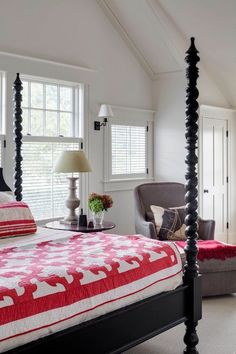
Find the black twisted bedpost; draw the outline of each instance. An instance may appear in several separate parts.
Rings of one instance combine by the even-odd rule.
[[[22,110],[21,108],[22,96],[21,92],[23,89],[22,83],[20,79],[19,73],[17,73],[16,79],[14,82],[14,87],[13,85],[14,93],[14,123],[15,143],[15,147],[16,145],[15,152],[15,191],[14,191],[17,202],[22,200],[22,172],[21,163],[23,159],[21,154],[22,136]]]
[[[194,38],[191,38],[191,44],[186,53],[187,54],[185,59],[188,65],[186,72],[187,81],[186,96],[186,130],[185,134],[187,145],[186,144],[187,154],[185,162],[187,166],[186,179],[186,192],[185,196],[186,210],[186,217],[185,221],[186,227],[186,236],[187,238],[185,250],[186,256],[186,262],[184,266],[184,283],[189,286],[190,312],[188,320],[185,322],[186,326],[186,333],[184,337],[184,341],[186,345],[185,354],[198,354],[196,347],[198,343],[198,336],[196,332],[198,321],[201,317],[201,297],[200,278],[198,275],[197,252],[198,224],[197,225],[198,214],[197,210],[198,206],[197,197],[198,199],[198,188],[197,168],[198,159],[196,154],[198,135],[198,104],[197,100],[198,96],[197,82],[198,76],[198,69],[196,65],[200,59],[194,44]]]

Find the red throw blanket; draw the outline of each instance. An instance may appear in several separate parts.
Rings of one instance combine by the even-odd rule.
[[[198,260],[202,261],[206,260],[215,259],[225,260],[227,258],[236,257],[236,245],[227,244],[219,241],[211,240],[208,241],[200,240],[198,242]],[[176,241],[175,243],[182,248],[184,248],[186,244],[185,241]]]

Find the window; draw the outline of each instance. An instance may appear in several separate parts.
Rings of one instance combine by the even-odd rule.
[[[147,161],[146,157],[147,151],[147,143],[146,126],[139,126],[119,125],[111,124],[111,137],[112,169],[112,176],[146,175],[147,171]]]
[[[23,83],[22,101],[23,133],[24,135],[22,148],[23,160],[22,164],[23,174],[23,198],[30,206],[34,217],[38,220],[62,217],[67,213],[65,205],[65,201],[68,193],[68,181],[65,174],[51,173],[55,162],[63,150],[80,149],[82,141],[80,128],[82,116],[79,113],[83,104],[82,99],[82,85],[65,83],[43,79],[39,79],[24,77],[22,81]]]
[[[63,150],[79,150],[79,143],[61,142],[54,142],[46,141],[48,142],[29,140],[27,141],[25,141],[22,146],[23,160],[23,195],[24,199],[30,206],[33,214],[38,220],[54,218],[64,216],[66,212],[65,207],[65,201],[68,195],[68,181],[64,174],[60,174],[52,173],[53,166]]]
[[[78,128],[76,126],[76,96],[78,95],[79,85],[75,86],[64,85],[59,83],[35,81],[31,80],[23,80],[22,105],[24,116],[24,120],[23,133],[27,135],[40,136],[55,136],[74,137],[79,135]]]
[[[153,111],[140,110],[136,109],[114,106],[112,106],[114,117],[110,119],[106,128],[105,129],[105,169],[104,173],[105,181],[105,191],[128,189],[132,189],[133,185],[131,180],[152,179],[153,173],[153,146],[152,135]],[[128,183],[122,183],[126,181]]]

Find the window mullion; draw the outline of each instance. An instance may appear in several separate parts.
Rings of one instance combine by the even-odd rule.
[[[57,85],[57,136],[60,136],[60,85]]]
[[[29,105],[28,114],[28,134],[31,134],[31,83],[32,82],[28,81],[28,107]]]
[[[47,85],[43,84],[43,136],[47,135],[46,134],[46,86]]]
[[[58,109],[52,109],[46,108],[47,111],[52,112],[58,112]],[[61,113],[72,113],[73,115],[73,111],[60,110]],[[33,107],[33,109],[37,111],[37,110],[40,111],[43,109],[41,108]],[[24,106],[22,106],[22,109],[27,109],[30,107]]]

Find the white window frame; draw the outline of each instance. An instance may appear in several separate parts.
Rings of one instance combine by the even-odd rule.
[[[110,181],[115,180],[134,179],[138,178],[139,179],[144,179],[148,178],[149,173],[148,158],[148,130],[149,130],[148,126],[149,122],[137,123],[133,122],[125,123],[117,122],[117,120],[113,121],[109,123],[108,127],[109,133],[108,131],[109,136],[108,138],[109,144],[108,148],[109,152],[109,156],[108,159],[109,163],[108,172],[108,178]],[[136,127],[140,127],[144,128],[145,134],[145,160],[144,173],[140,173],[118,174],[113,174],[112,171],[112,126],[117,126]]]
[[[62,80],[54,80],[50,78],[45,78],[34,76],[27,75],[21,74],[21,80],[29,81],[30,85],[28,86],[31,87],[31,82],[36,83],[54,85],[57,87],[58,93],[57,109],[46,109],[44,101],[44,108],[37,108],[29,106],[24,106],[24,102],[22,102],[22,110],[26,109],[30,109],[43,111],[44,117],[44,124],[45,122],[45,112],[50,111],[60,113],[58,112],[72,113],[73,120],[72,125],[72,136],[67,138],[81,137],[82,135],[81,111],[80,107],[82,96],[83,98],[84,85],[80,83],[76,83]],[[66,111],[60,110],[59,101],[60,98],[59,93],[59,87],[68,87],[73,88],[73,104],[72,111]],[[59,129],[60,125],[58,123],[57,130],[57,137],[64,137],[60,133]],[[29,89],[28,96],[28,102],[31,102],[31,94]],[[32,133],[27,133],[27,135],[36,136],[31,134]],[[76,119],[76,117],[80,117],[80,119]],[[43,86],[44,91],[46,86]],[[43,131],[46,129],[43,127]],[[45,135],[39,135],[42,136],[47,136]],[[45,97],[45,91],[44,94]]]
[[[73,125],[72,123],[73,131],[71,137],[66,137],[59,134],[56,136],[39,136],[28,134],[23,136],[23,142],[47,142],[70,143],[75,143],[79,145],[82,150],[84,147],[85,123],[84,115],[85,106],[85,85],[81,83],[77,83],[54,79],[28,75],[21,74],[21,79],[22,81],[26,80],[32,82],[36,82],[46,84],[50,84],[55,85],[59,88],[61,86],[66,87],[73,87],[73,109],[72,113],[73,119]],[[84,190],[87,190],[87,180],[83,177],[80,178],[79,188],[77,192],[80,196],[81,205],[86,206],[85,195]],[[46,222],[61,219],[64,215],[63,216],[44,219],[37,219],[37,223],[40,225]],[[29,109],[30,105],[27,107],[22,104],[22,111],[24,108]],[[46,112],[45,106],[39,110]],[[59,108],[56,112],[62,112]],[[31,101],[29,96],[28,98],[29,102]],[[84,207],[85,213],[86,211],[86,207]]]
[[[140,183],[153,180],[153,127],[154,115],[155,111],[128,107],[119,106],[115,106],[111,105],[115,117],[110,118],[108,123],[104,131],[104,155],[105,159],[104,168],[104,190],[107,191],[130,190]],[[112,152],[111,129],[112,124],[115,125],[138,126],[145,127],[146,137],[146,165],[145,167],[146,173],[142,174],[123,174],[118,175],[112,174]]]

